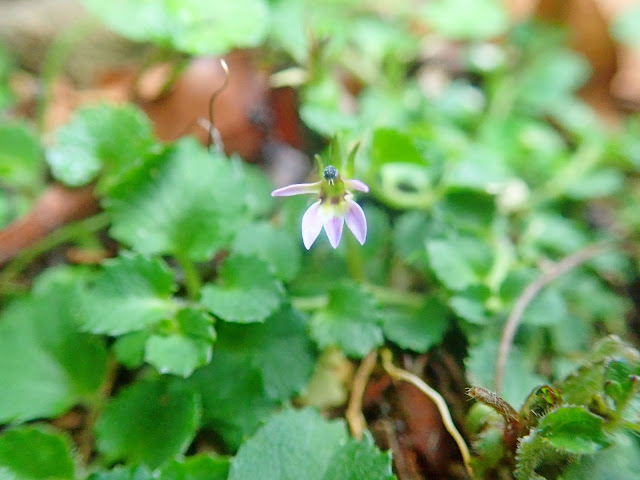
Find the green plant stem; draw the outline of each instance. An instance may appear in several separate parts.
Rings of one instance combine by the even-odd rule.
[[[423,294],[413,293],[381,286],[370,284],[366,284],[362,286],[369,292],[373,294],[380,303],[387,305],[393,305],[417,308],[424,304],[425,299]]]
[[[356,244],[355,238],[349,236],[347,243],[347,267],[351,278],[359,282],[363,282],[366,278],[363,265],[360,248],[358,250],[359,245]]]
[[[189,259],[186,255],[180,254],[176,254],[175,258],[184,275],[184,282],[187,293],[190,299],[195,300],[199,297],[202,281],[193,261]]]
[[[55,230],[35,244],[19,253],[5,268],[0,277],[0,285],[3,291],[5,286],[9,287],[14,280],[18,273],[25,269],[33,260],[43,253],[63,243],[90,232],[98,231],[106,227],[110,221],[110,217],[105,211],[91,217],[65,225]]]
[[[413,308],[418,308],[424,304],[424,296],[421,294],[402,291],[387,287],[369,284],[362,284],[364,289],[375,296],[380,303],[386,305],[390,305],[403,306]],[[328,295],[315,295],[317,296],[299,297],[292,297],[291,300],[293,306],[297,309],[305,311],[310,311],[324,308],[328,303]]]

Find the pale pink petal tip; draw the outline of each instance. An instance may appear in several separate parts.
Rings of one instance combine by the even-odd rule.
[[[332,247],[335,249],[339,244],[342,234],[344,222],[343,218],[340,216],[335,216],[326,220],[324,224],[325,231]]]
[[[369,187],[363,182],[359,180],[354,179],[350,179],[345,181],[347,187],[352,189],[361,191],[365,193],[369,191]]]
[[[349,201],[349,208],[345,220],[347,225],[359,243],[363,245],[366,239],[367,231],[367,224],[365,215],[361,207],[356,203],[352,201]]]
[[[304,245],[307,250],[309,250],[315,241],[323,227],[323,223],[320,215],[319,208],[322,201],[317,201],[309,207],[303,216],[302,221],[302,236]]]
[[[286,186],[275,190],[270,194],[275,197],[278,196],[290,196],[302,194],[320,193],[320,182],[314,182],[316,183],[296,184]]]

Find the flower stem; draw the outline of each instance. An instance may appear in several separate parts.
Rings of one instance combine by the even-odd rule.
[[[195,300],[199,297],[201,286],[201,279],[193,261],[183,254],[176,254],[175,257],[178,264],[184,275],[184,283],[187,294],[190,299]]]
[[[425,297],[421,294],[402,291],[382,286],[370,284],[361,284],[365,290],[374,295],[379,302],[384,305],[388,305],[403,306],[411,308],[417,308],[423,305]],[[293,306],[298,310],[309,311],[317,310],[325,307],[328,303],[328,295],[315,295],[317,296],[299,297],[292,297],[291,300]]]

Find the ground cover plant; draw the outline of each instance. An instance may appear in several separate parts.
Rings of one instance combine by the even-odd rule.
[[[638,300],[640,123],[628,101],[613,121],[588,92],[599,69],[570,47],[568,26],[549,21],[549,10],[517,20],[501,2],[452,0],[392,3],[360,0],[188,0],[82,0],[88,15],[56,36],[38,68],[32,72],[10,47],[0,53],[0,479],[178,480],[332,479],[640,479],[640,369]],[[66,64],[99,24],[137,52],[132,75],[110,76],[109,82],[65,88]],[[629,52],[638,47],[639,10],[635,7],[610,17],[607,33]]]

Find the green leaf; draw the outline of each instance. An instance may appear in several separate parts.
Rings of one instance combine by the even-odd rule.
[[[211,456],[204,454],[199,454],[194,456],[188,457],[182,461],[174,461],[165,466],[161,471],[159,476],[159,480],[227,480],[230,463],[228,457],[216,456]]]
[[[426,241],[426,247],[431,267],[438,278],[445,286],[453,290],[463,290],[468,287],[482,282],[484,278],[488,273],[492,263],[492,253],[488,245],[475,237],[453,237],[445,239],[435,239]]]
[[[640,446],[636,437],[629,435],[617,435],[615,444],[592,455],[583,455],[569,465],[567,469],[561,476],[561,480],[626,480],[640,477]]]
[[[358,442],[352,439],[332,457],[330,465],[323,477],[323,480],[341,479],[342,480],[394,480],[396,477],[392,474],[391,459],[391,454],[380,452],[373,444],[366,441]]]
[[[265,36],[269,12],[266,3],[262,0],[239,0],[232,2],[221,0],[189,0],[178,2],[171,0],[116,0],[106,3],[99,0],[83,0],[88,9],[98,16],[111,28],[122,35],[137,41],[150,41],[164,47],[168,46],[193,55],[221,55],[234,48],[258,46]],[[129,20],[136,18],[135,23]]]
[[[171,295],[175,288],[173,271],[160,259],[150,259],[141,255],[125,252],[119,257],[105,261],[102,270],[94,280],[83,299],[83,314],[82,319],[85,329],[97,333],[116,335],[144,329],[172,316],[175,308]]]
[[[118,362],[131,369],[141,366],[144,362],[145,346],[146,342],[152,333],[148,330],[142,330],[140,331],[135,331],[118,337],[113,344],[113,350]]]
[[[204,421],[220,434],[228,444],[235,448],[249,435],[253,433],[261,421],[265,419],[276,405],[285,401],[304,387],[312,374],[316,358],[313,347],[307,335],[307,326],[303,317],[288,306],[278,311],[263,323],[246,325],[221,322],[217,325],[218,339],[214,347],[211,362],[194,373],[190,380],[201,392],[204,410]]]
[[[152,480],[155,478],[151,471],[144,464],[139,466],[131,466],[125,467],[119,466],[110,471],[96,472],[89,477],[89,480]]]
[[[437,300],[429,297],[422,308],[415,311],[402,310],[398,309],[394,310],[388,309],[382,312],[384,334],[387,338],[403,348],[419,352],[426,352],[434,345],[440,343],[450,324],[446,308]]]
[[[342,421],[326,422],[315,410],[307,409],[302,411],[286,410],[274,416],[249,440],[242,445],[231,466],[229,480],[252,480],[258,478],[265,480],[297,480],[301,478],[308,480],[322,480],[333,456],[347,440],[347,433]]]
[[[172,254],[176,256],[185,256],[195,261],[207,261],[216,251],[229,243],[237,228],[244,222],[248,207],[245,167],[234,163],[219,154],[211,154],[193,139],[185,138],[155,158],[146,168],[137,170],[126,182],[111,190],[103,203],[112,216],[111,235],[139,252],[147,254]]]
[[[225,260],[220,273],[221,285],[215,284],[206,284],[202,290],[202,303],[214,314],[227,321],[243,323],[261,322],[276,310],[282,301],[283,295],[283,288],[281,284],[274,276],[268,264],[253,256],[233,255]]]
[[[558,324],[566,320],[569,313],[566,303],[562,294],[555,287],[547,287],[535,297],[522,315],[521,323],[524,324],[540,326],[548,326]]]
[[[566,100],[571,99],[574,92],[588,80],[590,73],[589,63],[581,56],[569,50],[555,48],[544,53],[533,56],[526,69],[522,74],[517,86],[518,100],[523,103],[525,108],[534,109],[538,111],[552,110],[563,104]]]
[[[604,422],[602,418],[591,413],[583,407],[575,406],[559,407],[540,420],[536,433],[554,448],[575,454],[588,454],[593,453],[611,444],[603,432]]]
[[[10,480],[38,480],[42,479],[71,480],[75,478],[74,472],[75,468],[71,443],[69,439],[44,426],[27,426],[8,430],[0,434],[0,478]]]
[[[184,453],[192,441],[199,424],[200,414],[200,405],[195,393],[184,385],[175,381],[168,376],[140,381],[123,389],[116,397],[111,400],[95,425],[96,443],[97,450],[110,461],[122,460],[134,463],[143,463],[152,468],[156,468],[180,453]]]
[[[106,367],[106,350],[102,339],[80,331],[75,319],[79,295],[75,284],[58,280],[54,274],[57,270],[49,270],[49,276],[40,276],[29,297],[9,303],[0,316],[0,383],[2,390],[0,397],[0,423],[27,421],[31,419],[53,417],[61,414],[74,405],[85,401],[94,396],[103,381]]]
[[[4,183],[8,183],[14,188],[27,189],[34,193],[43,184],[43,153],[39,141],[25,123],[5,123],[0,125],[0,179]]]
[[[156,368],[162,373],[170,373],[187,377],[197,368],[209,362],[212,352],[212,344],[215,337],[211,318],[207,313],[194,309],[189,308],[179,311],[176,317],[178,332],[167,335],[153,335],[146,340],[145,351],[145,360]]]
[[[425,214],[415,211],[411,211],[400,216],[395,225],[393,232],[392,241],[395,252],[407,263],[410,265],[426,268],[427,264],[427,259],[426,252],[424,247],[425,241],[432,233],[434,229],[433,223]]]
[[[630,47],[635,48],[640,47],[640,18],[640,6],[637,5],[630,8],[622,10],[613,20],[610,26],[610,30],[614,38]]]
[[[508,361],[505,369],[501,397],[517,409],[522,405],[533,388],[547,383],[546,379],[535,372],[535,366],[531,360],[525,356],[519,346],[513,346],[510,351]],[[498,342],[492,338],[487,338],[472,346],[469,350],[469,355],[465,362],[468,377],[471,384],[494,390],[494,384],[495,366],[498,347]]]
[[[390,455],[381,453],[370,444],[357,442],[348,439],[343,421],[326,421],[314,410],[306,409],[301,411],[286,410],[274,416],[249,440],[240,449],[231,466],[229,480],[250,480],[258,478],[265,480],[328,480],[332,479],[359,480],[390,480],[394,478],[391,471]]]
[[[371,153],[371,158],[372,166],[378,168],[390,162],[426,165],[426,161],[418,150],[411,136],[405,134],[393,129],[377,129],[374,133],[372,142]]]
[[[633,367],[629,362],[624,359],[615,359],[607,363],[604,375],[605,385],[605,392],[615,401],[617,411],[622,409],[637,389],[638,379],[640,372],[640,365]]]
[[[498,36],[504,33],[509,25],[508,13],[503,5],[495,0],[439,0],[428,2],[422,9],[422,17],[435,32],[452,39],[472,39],[477,40],[486,39]]]
[[[298,242],[284,230],[276,229],[268,223],[262,222],[247,225],[239,230],[234,239],[231,247],[233,252],[248,255],[254,255],[266,262],[272,267],[276,275],[283,281],[290,281],[296,276],[300,268],[301,254]]]
[[[491,294],[490,290],[485,286],[473,286],[451,297],[449,301],[450,308],[461,318],[472,324],[486,325],[491,321],[485,307],[485,303]]]
[[[581,177],[577,178],[575,182],[569,185],[566,191],[566,195],[570,198],[578,200],[584,200],[605,197],[614,195],[620,192],[624,186],[625,177],[621,171],[613,169],[601,169],[589,173]]]
[[[84,185],[94,180],[100,172],[104,173],[98,184],[98,191],[104,192],[121,181],[125,175],[142,165],[155,143],[150,122],[141,111],[131,106],[117,106],[102,105],[84,108],[76,112],[69,123],[58,130],[54,146],[47,151],[47,161],[55,178],[70,186]]]
[[[348,355],[360,358],[365,356],[373,349],[383,343],[383,336],[380,315],[374,297],[355,284],[342,281],[328,291],[329,301],[326,309],[318,312],[313,318],[311,324],[311,335],[322,349],[335,344]]]

